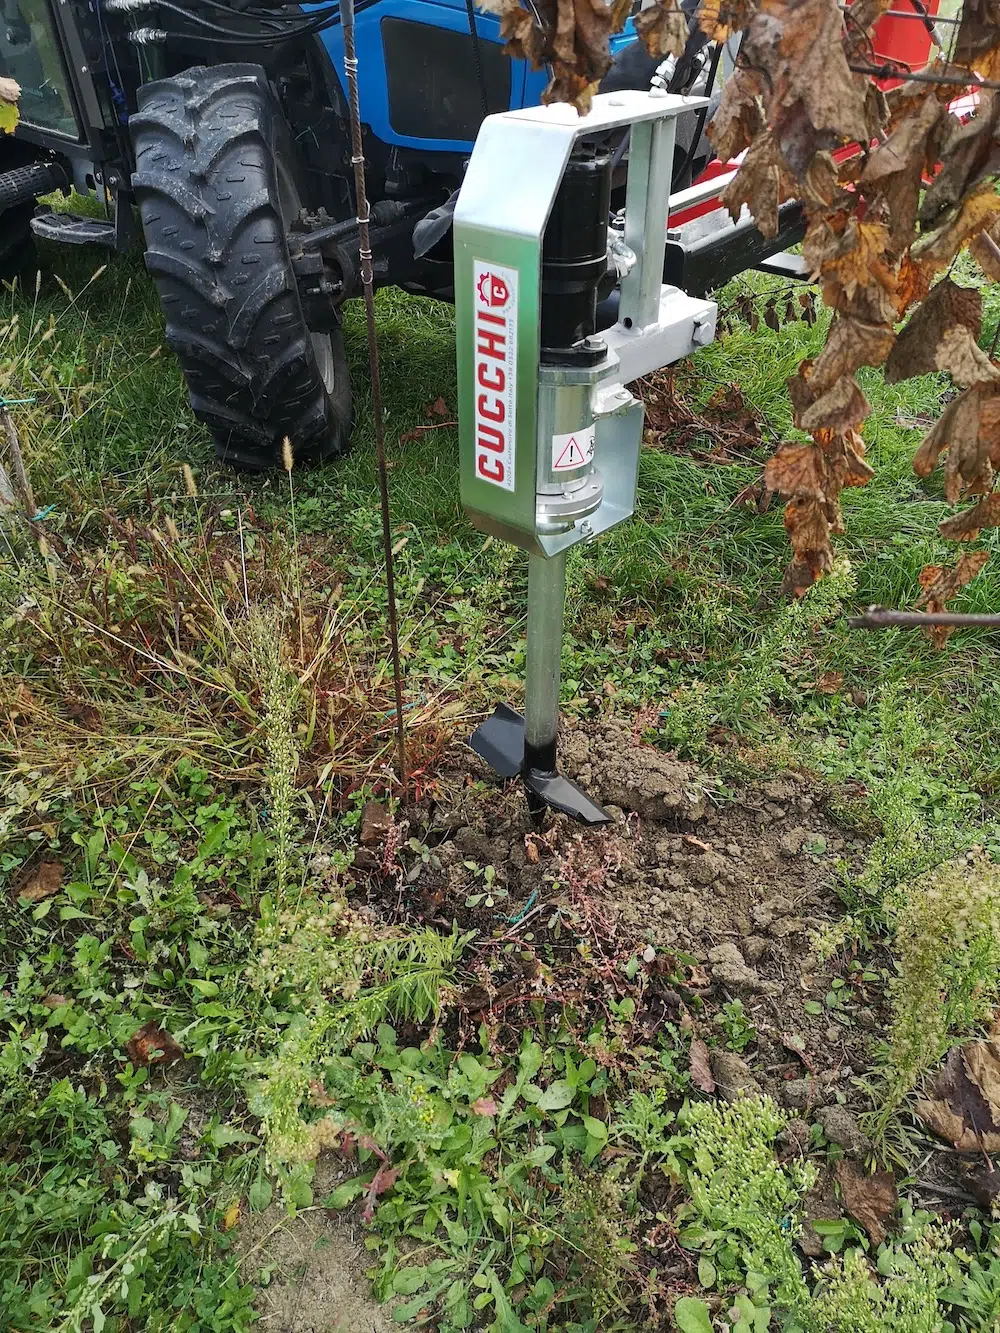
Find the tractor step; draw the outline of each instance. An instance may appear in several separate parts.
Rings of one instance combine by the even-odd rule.
[[[82,245],[93,245],[112,250],[116,249],[116,226],[112,220],[94,218],[68,213],[46,210],[37,212],[31,221],[31,230],[36,237],[61,244]]]

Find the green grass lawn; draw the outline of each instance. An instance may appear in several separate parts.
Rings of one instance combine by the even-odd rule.
[[[693,1264],[686,1284],[658,1287],[644,1258],[643,1292],[660,1292],[660,1328],[680,1291],[688,1329],[707,1330],[693,1292],[728,1289],[751,1310],[715,1327],[743,1330],[811,1325],[780,1227],[752,1236],[745,1218],[765,1206],[749,1194],[728,1212],[707,1183],[753,1159],[760,1189],[783,1216],[797,1205],[799,1183],[773,1165],[769,1115],[673,1121],[689,1088],[685,1033],[664,1033],[654,1061],[615,1080],[587,1063],[550,1013],[531,1012],[535,1042],[504,1053],[468,1032],[457,1064],[447,1012],[473,945],[412,920],[378,934],[351,897],[350,853],[365,800],[390,792],[393,721],[376,476],[362,313],[351,307],[346,324],[358,426],[348,459],[303,473],[249,479],[218,468],[164,341],[157,299],[138,259],[118,259],[96,275],[89,255],[50,254],[39,287],[0,293],[0,393],[35,401],[13,409],[43,521],[0,538],[0,718],[0,1330],[231,1330],[251,1325],[253,1289],[236,1262],[234,1218],[282,1194],[292,1209],[314,1207],[311,1159],[325,1121],[314,1106],[303,1122],[304,1070],[315,1067],[359,1121],[398,1134],[397,1189],[379,1180],[380,1156],[359,1145],[378,1208],[372,1244],[377,1293],[404,1299],[400,1319],[425,1328],[592,1333],[640,1328],[629,1227],[583,1244],[605,1214],[629,1216],[639,1179],[590,1169],[609,1140],[699,1199],[737,1248]],[[855,946],[884,938],[893,902],[916,875],[973,844],[1000,851],[994,793],[1000,769],[1000,654],[995,634],[959,631],[940,652],[916,632],[851,632],[846,616],[870,603],[912,607],[922,567],[955,558],[936,526],[949,511],[936,480],[918,482],[909,460],[948,387],[941,376],[888,387],[874,370],[860,377],[875,409],[864,431],[876,480],[845,495],[841,559],[832,577],[792,607],[779,594],[787,550],[778,500],[763,513],[738,501],[777,441],[793,434],[784,380],[823,343],[824,319],[750,331],[745,324],[677,370],[675,393],[693,408],[735,383],[762,423],[763,445],[718,462],[712,437],[643,450],[636,518],[571,560],[563,700],[567,713],[639,716],[645,738],[698,762],[722,783],[791,766],[803,769],[873,841],[867,870],[842,882]],[[524,557],[472,530],[458,504],[453,311],[385,291],[378,308],[411,761],[418,796],[431,789],[442,757],[496,701],[517,702],[524,661]],[[560,1175],[529,1114],[516,1113],[499,1145],[474,1121],[466,1137],[438,1130],[457,1105],[531,1086],[540,1069],[572,1107],[577,1135],[559,1140]],[[984,1328],[1000,1297],[1000,1263],[983,1228],[975,1300],[951,1327]],[[150,1068],[129,1044],[143,1024],[173,1035],[186,1057],[170,1071]],[[1000,608],[1000,560],[967,588],[956,610]],[[868,1293],[880,1323],[825,1322],[823,1328],[931,1329]],[[719,294],[723,309],[749,291],[766,300],[775,282],[750,275]],[[671,1196],[662,1220],[673,1236],[694,1207]],[[891,1247],[881,1273],[905,1287],[906,1254]],[[984,290],[987,346],[1000,316],[1000,296]],[[40,863],[58,865],[59,892],[36,891]],[[969,1264],[940,1274],[939,1287],[971,1282]]]

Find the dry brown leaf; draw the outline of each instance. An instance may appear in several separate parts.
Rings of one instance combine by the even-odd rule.
[[[536,0],[531,13],[515,0],[496,0],[491,7],[501,15],[501,35],[507,43],[507,53],[516,59],[525,59],[536,69],[549,66],[553,76],[543,96],[544,103],[565,102],[574,105],[581,114],[586,113],[601,79],[611,65],[609,42],[611,34],[622,26],[629,9],[629,0],[613,0],[609,5],[602,0]]]
[[[898,1196],[892,1172],[869,1173],[861,1171],[854,1163],[843,1158],[836,1166],[834,1174],[840,1187],[846,1211],[863,1226],[874,1245],[881,1245],[887,1235],[887,1223],[895,1208]]]
[[[945,128],[939,151],[941,164],[925,193],[919,209],[919,219],[924,226],[934,225],[947,210],[954,208],[986,174],[995,172],[1000,162],[1000,151],[994,137],[1000,112],[1000,101],[992,92],[981,89],[978,94],[978,104],[972,116],[965,120],[949,115],[942,122]]]
[[[690,1073],[692,1081],[697,1088],[707,1094],[714,1093],[716,1086],[711,1070],[709,1049],[703,1040],[696,1038],[691,1042],[690,1051]]]
[[[672,55],[679,57],[684,51],[688,37],[688,19],[676,0],[657,0],[659,1],[635,14],[633,21],[636,34],[643,43],[650,54],[662,56]]]
[[[978,290],[960,287],[948,277],[935,285],[899,335],[885,363],[885,378],[888,383],[895,383],[911,376],[929,373],[939,368],[936,357],[938,347],[947,331],[956,327],[967,329],[975,336],[979,333],[981,318],[981,296]]]
[[[18,892],[17,897],[32,902],[37,902],[52,896],[60,890],[63,880],[64,869],[61,863],[53,861],[43,861],[31,872]]]
[[[970,240],[968,248],[986,275],[994,281],[1000,281],[1000,221],[996,221],[989,227],[984,229]]]
[[[1000,1150],[1000,1047],[995,1040],[971,1042],[950,1052],[941,1070],[929,1086],[930,1097],[916,1102],[916,1114],[935,1132],[952,1143],[959,1152],[995,1152]]]
[[[713,42],[724,42],[736,31],[743,29],[750,21],[758,6],[753,0],[702,0],[698,12],[698,20],[702,31]]]
[[[814,279],[822,281],[824,302],[832,308],[874,324],[893,324],[897,317],[897,276],[887,258],[890,248],[889,228],[883,223],[835,215],[831,218],[817,217],[811,221],[803,243],[803,255]]]
[[[928,154],[928,143],[944,112],[936,97],[928,94],[918,103],[916,114],[899,121],[886,139],[873,150],[860,176],[860,183],[866,194],[880,193],[888,205],[890,234],[894,242],[909,242],[914,233],[923,175]]]
[[[823,452],[816,443],[802,444],[783,444],[765,466],[765,484],[768,489],[787,497],[811,498],[821,500],[825,497],[826,478]]]
[[[844,433],[825,447],[825,452],[832,475],[841,488],[859,487],[867,484],[875,475],[874,469],[865,461],[865,444],[859,433],[852,430]]]
[[[793,498],[785,507],[784,522],[794,553],[794,558],[785,572],[783,587],[787,593],[799,596],[832,568],[834,557],[831,534],[839,525],[835,517],[831,522],[829,506],[822,501],[808,498]]]
[[[918,174],[923,169],[926,152],[927,138],[943,114],[943,108],[929,90],[921,96],[916,115],[897,121],[887,137],[871,151],[860,178],[862,185],[882,185],[887,178],[916,169]]]
[[[988,186],[967,197],[962,204],[951,210],[939,227],[929,235],[921,237],[911,248],[911,260],[937,270],[947,267],[963,245],[968,239],[991,225],[1000,214],[1000,197]]]
[[[809,384],[813,392],[820,393],[832,387],[835,381],[865,365],[878,366],[884,361],[893,346],[895,334],[890,325],[870,323],[850,316],[838,316],[831,322],[824,347],[813,363],[809,377]]]
[[[823,673],[816,682],[816,688],[818,692],[828,695],[834,695],[842,689],[844,684],[844,673],[832,670]]]
[[[828,207],[833,201],[837,193],[838,185],[838,167],[831,153],[827,151],[817,151],[812,157],[803,177],[799,173],[799,178],[802,182],[802,197],[805,203],[817,207]]]
[[[997,0],[965,0],[961,9],[961,18],[952,58],[957,63],[971,66],[978,69],[978,62],[997,46],[997,28],[1000,23],[1000,5]]]
[[[935,351],[935,364],[938,369],[949,373],[956,383],[965,386],[976,385],[1000,378],[1000,371],[978,345],[974,336],[968,328],[956,326],[945,332]]]
[[[752,144],[736,175],[719,197],[719,202],[728,209],[734,219],[738,218],[744,205],[748,207],[760,232],[766,237],[776,236],[778,229],[778,209],[780,204],[796,196],[796,183],[781,155],[772,131],[766,129]]]
[[[990,557],[987,551],[978,551],[961,556],[954,567],[927,566],[921,572],[919,579],[923,592],[918,604],[933,612],[946,610],[946,603],[953,597],[984,568]]]
[[[759,104],[757,80],[748,70],[738,67],[732,76],[726,80],[719,106],[706,131],[720,160],[728,161],[747,148],[764,127],[764,118]]]
[[[125,1043],[125,1050],[133,1065],[144,1066],[153,1064],[169,1065],[183,1058],[183,1050],[172,1035],[161,1027],[154,1021],[150,1021],[137,1030]]]
[[[867,31],[893,4],[893,0],[854,0],[851,11],[851,31]]]
[[[979,389],[980,405],[979,429],[980,445],[995,470],[1000,469],[1000,386],[984,386]]]
[[[865,108],[866,81],[850,73],[844,48],[844,19],[836,0],[804,0],[804,3],[788,5],[789,14],[781,42],[781,51],[788,61],[788,94],[783,100],[786,104],[796,99],[802,100],[816,129],[829,129],[845,140],[863,140],[867,131]]]
[[[751,20],[740,52],[750,68],[767,70],[771,92],[768,110],[770,120],[777,120],[779,110],[801,101],[814,129],[830,131],[843,140],[864,140],[866,134],[865,93],[867,81],[850,73],[844,48],[844,20],[836,0],[764,0],[760,13]]]
[[[913,470],[920,478],[929,476],[938,462],[941,455],[949,446],[956,418],[959,412],[959,406],[968,396],[968,392],[947,404],[941,416],[924,439],[916,452],[912,461]]]
[[[984,528],[990,528],[1000,526],[1000,492],[993,492],[977,503],[950,519],[943,521],[939,526],[939,532],[947,539],[957,541],[974,541]]]
[[[826,430],[841,434],[859,427],[871,413],[871,406],[853,375],[844,375],[828,390],[813,401],[796,422],[802,429],[812,432]]]
[[[981,447],[979,437],[980,401],[981,394],[978,388],[971,388],[964,393],[950,405],[949,447],[944,472],[944,488],[946,499],[953,504],[964,494],[985,495],[991,490],[993,482],[993,469],[986,449]]]
[[[995,1121],[1000,1122],[1000,1047],[994,1041],[980,1041],[967,1044],[963,1049],[963,1061],[968,1075],[976,1084],[988,1104]]]
[[[801,100],[773,111],[773,129],[780,153],[792,174],[804,189],[803,197],[817,206],[826,206],[832,197],[832,190],[836,186],[837,172],[831,169],[828,151],[839,143],[836,134],[827,130],[817,130],[811,120],[807,109]],[[815,164],[816,170],[810,185],[810,173]]]
[[[989,552],[979,551],[962,556],[953,567],[927,566],[920,572],[919,579],[923,592],[917,604],[933,614],[944,612],[949,601],[985,567],[989,560]],[[946,625],[926,626],[924,633],[937,648],[942,648],[954,631],[955,627]]]

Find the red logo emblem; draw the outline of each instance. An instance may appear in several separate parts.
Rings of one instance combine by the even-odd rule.
[[[480,303],[495,309],[504,307],[507,303],[510,295],[506,282],[501,278],[489,272],[485,272],[479,277],[478,290]]]

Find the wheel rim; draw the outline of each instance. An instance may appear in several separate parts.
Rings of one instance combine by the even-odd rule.
[[[336,388],[336,371],[332,345],[332,335],[313,332],[311,338],[318,369],[328,394],[332,396]]]

